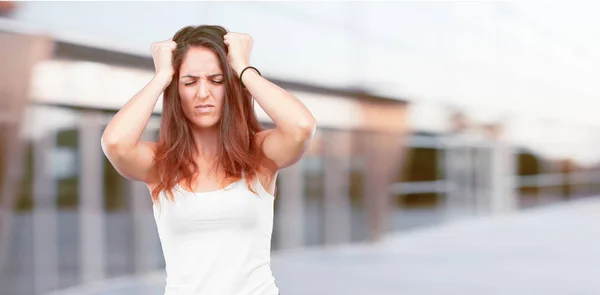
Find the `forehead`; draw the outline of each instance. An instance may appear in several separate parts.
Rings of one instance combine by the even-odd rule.
[[[209,74],[221,71],[219,60],[216,54],[210,50],[205,48],[199,47],[191,47],[187,52],[183,60],[180,68],[180,72],[184,74],[192,73],[201,74]]]

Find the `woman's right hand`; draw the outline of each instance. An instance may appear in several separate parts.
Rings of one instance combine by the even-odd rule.
[[[175,72],[173,68],[172,59],[173,51],[177,45],[175,41],[169,40],[160,42],[156,42],[151,45],[151,50],[154,63],[155,67],[155,75],[165,78],[170,83],[172,79]]]

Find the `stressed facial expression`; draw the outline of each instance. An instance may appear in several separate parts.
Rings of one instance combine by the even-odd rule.
[[[224,76],[217,55],[208,49],[200,47],[189,48],[184,58],[179,71],[179,83],[178,87],[183,111],[188,120],[197,128],[207,128],[215,126],[220,122],[225,94]]]

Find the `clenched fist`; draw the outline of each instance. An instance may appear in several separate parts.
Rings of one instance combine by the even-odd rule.
[[[172,60],[173,51],[177,45],[175,41],[169,40],[165,40],[167,41],[158,42],[151,44],[151,50],[153,59],[155,67],[155,75],[160,76],[167,78],[169,83],[173,77],[175,71],[173,67]]]
[[[250,56],[253,45],[253,40],[250,35],[242,33],[235,33],[229,32],[224,37],[224,42],[228,48],[228,59],[230,64],[235,72],[239,75],[242,70],[250,64]]]

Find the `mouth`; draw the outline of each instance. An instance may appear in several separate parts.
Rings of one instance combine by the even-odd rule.
[[[214,108],[214,105],[210,104],[203,104],[195,106],[195,108],[199,109],[203,109]]]
[[[195,109],[201,114],[211,114],[215,107],[211,104],[202,104],[200,105],[195,106]]]

